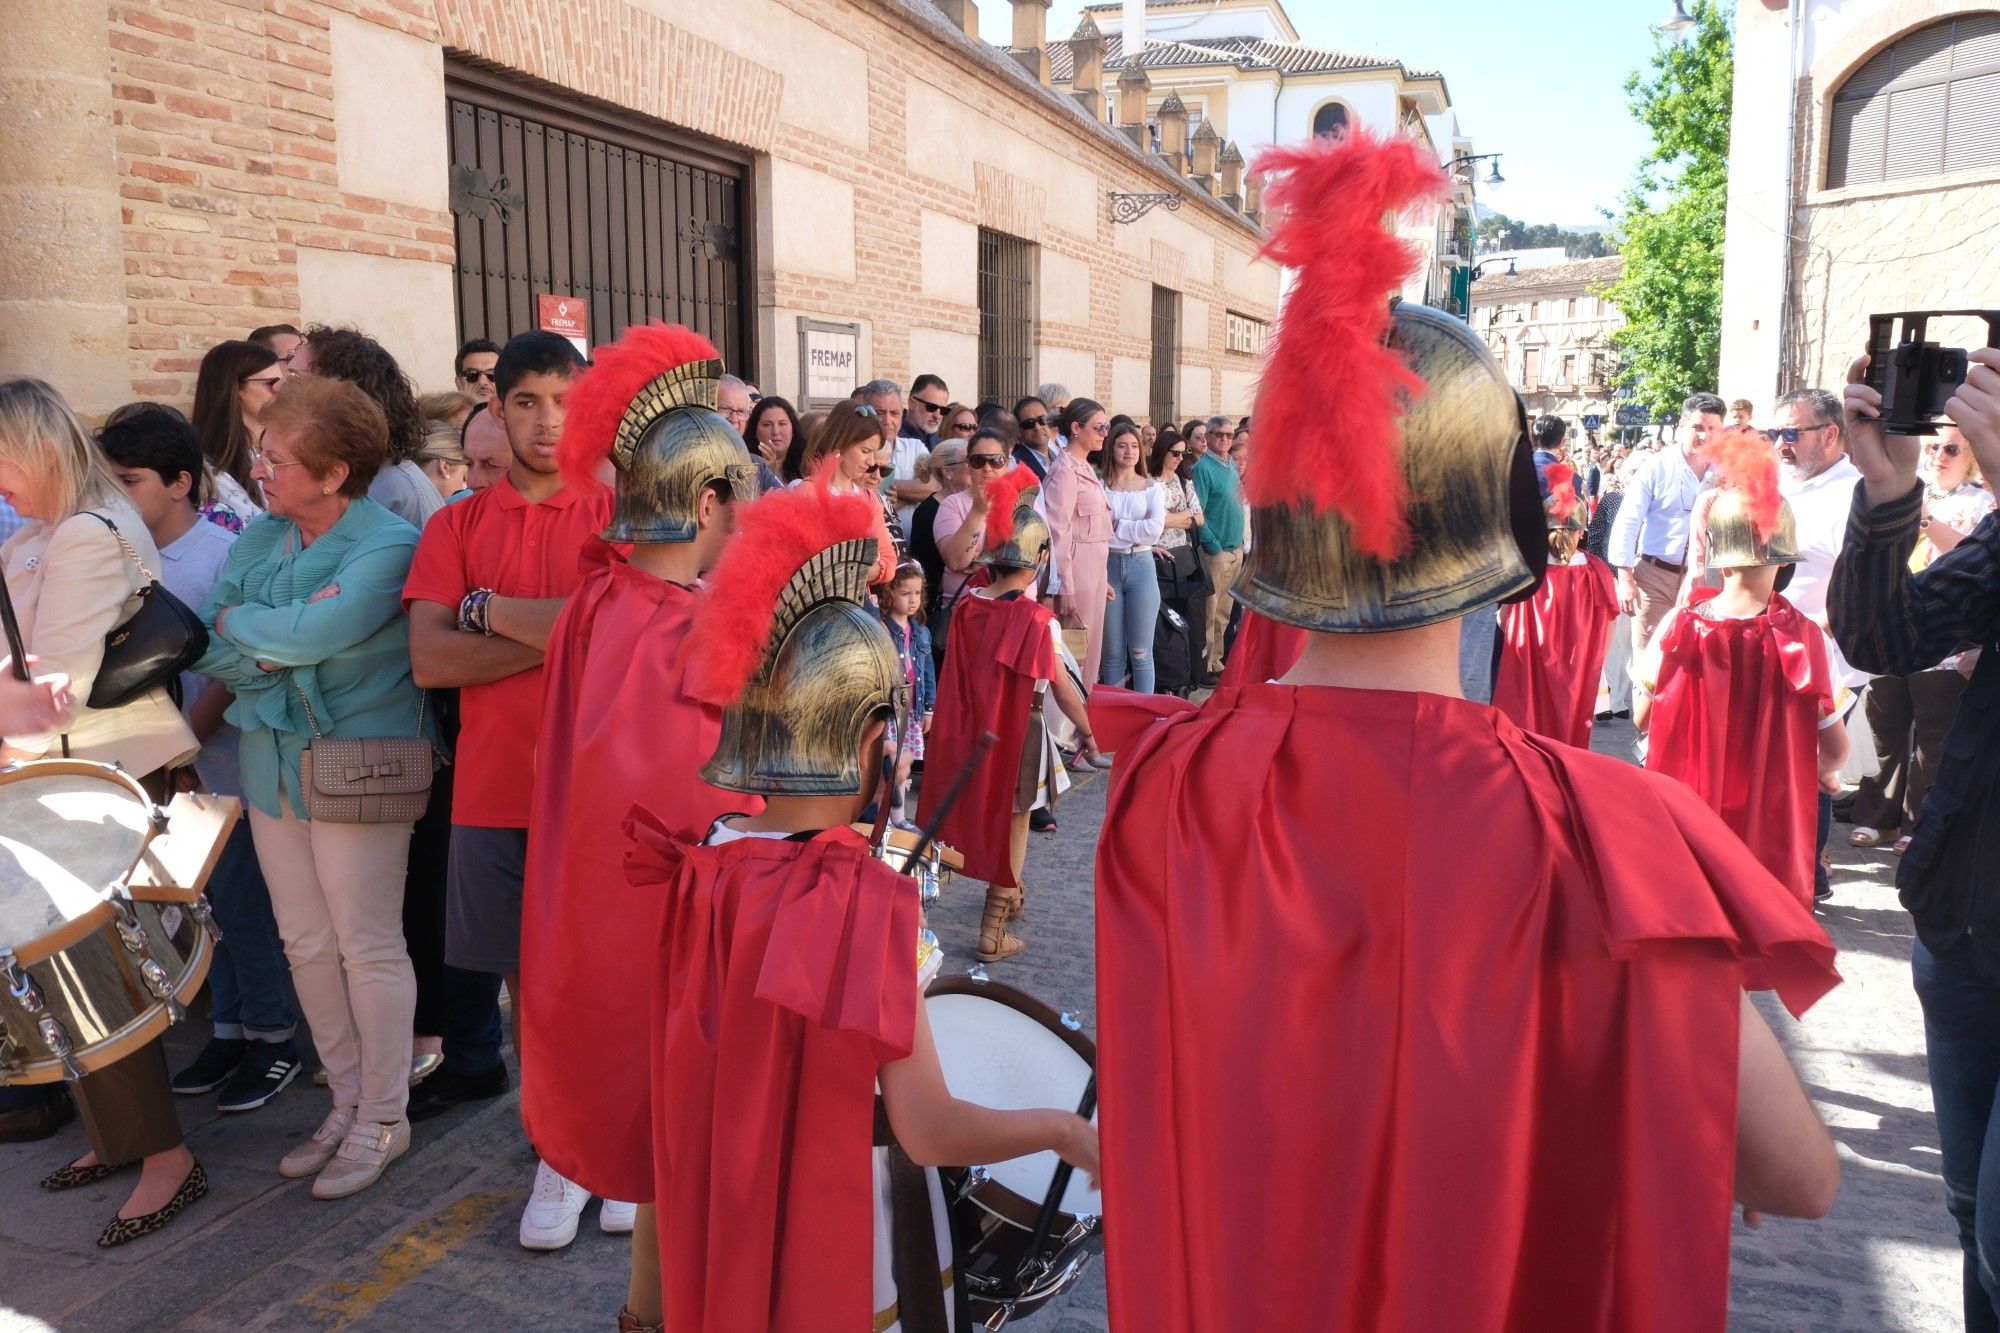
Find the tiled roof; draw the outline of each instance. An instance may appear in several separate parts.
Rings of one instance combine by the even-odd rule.
[[[1473,288],[1474,304],[1488,304],[1546,291],[1580,288],[1593,291],[1610,285],[1623,277],[1623,256],[1612,255],[1523,270],[1511,279],[1495,266],[1486,270]]]
[[[1142,69],[1184,68],[1224,64],[1247,70],[1277,68],[1287,75],[1348,71],[1397,70],[1412,79],[1440,78],[1437,72],[1405,69],[1398,60],[1245,36],[1149,44],[1139,57]],[[1059,39],[1048,44],[1054,82],[1067,82],[1073,75],[1072,50]],[[1121,33],[1106,37],[1105,70],[1121,69],[1125,63]]]

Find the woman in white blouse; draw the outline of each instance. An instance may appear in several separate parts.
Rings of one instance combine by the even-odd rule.
[[[1154,549],[1163,538],[1167,517],[1165,488],[1150,476],[1139,428],[1127,421],[1114,426],[1105,446],[1103,478],[1113,520],[1107,580],[1114,596],[1107,606],[1098,683],[1127,686],[1141,693],[1153,693],[1155,679],[1152,645],[1161,600]]]

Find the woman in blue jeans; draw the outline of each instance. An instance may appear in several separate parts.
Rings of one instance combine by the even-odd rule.
[[[1155,676],[1152,648],[1160,601],[1155,548],[1165,533],[1166,497],[1162,483],[1150,477],[1139,429],[1127,420],[1114,426],[1105,444],[1103,474],[1113,520],[1108,573],[1111,601],[1107,607],[1098,683],[1128,686],[1139,693],[1153,693]]]

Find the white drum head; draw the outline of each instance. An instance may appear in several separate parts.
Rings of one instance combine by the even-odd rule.
[[[1090,1065],[1055,1034],[1032,1017],[1000,1001],[975,993],[931,994],[925,1003],[947,1085],[954,1096],[996,1109],[1078,1108],[1091,1073]],[[1060,1158],[1051,1151],[984,1166],[995,1181],[1023,1198],[1039,1203],[1047,1194]],[[1073,1173],[1062,1202],[1063,1211],[1078,1216],[1102,1216],[1101,1197],[1082,1172]]]
[[[18,949],[98,906],[107,890],[126,881],[145,848],[151,832],[148,807],[136,792],[115,779],[82,771],[35,773],[31,769],[0,783],[0,948]]]

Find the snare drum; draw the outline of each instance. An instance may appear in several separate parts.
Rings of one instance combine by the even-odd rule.
[[[992,1328],[1038,1308],[1078,1280],[1089,1258],[1102,1250],[1101,1197],[1080,1171],[1071,1177],[1044,1252],[1030,1253],[1032,1235],[1060,1159],[1051,1151],[944,1174],[953,1202],[959,1276],[968,1294],[974,1319]],[[1002,984],[957,974],[934,983],[926,996],[927,1013],[947,1085],[954,1096],[996,1109],[1077,1108],[1094,1067],[1095,1047],[1074,1020],[1020,991]]]
[[[133,886],[133,872],[167,822],[137,781],[115,767],[75,760],[47,760],[0,769],[0,1085],[73,1080],[117,1062],[179,1019],[207,973],[214,940],[206,902],[195,889],[165,885]]]

